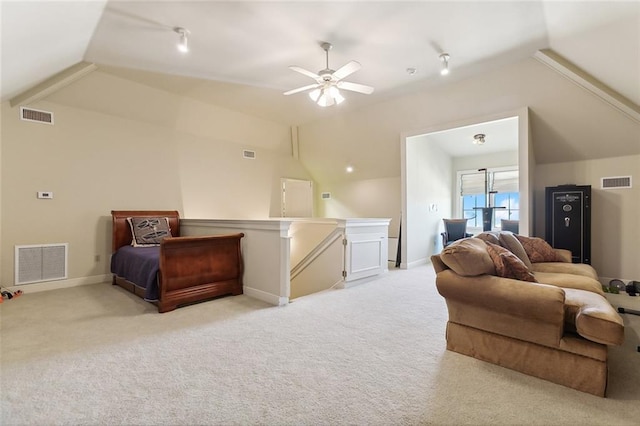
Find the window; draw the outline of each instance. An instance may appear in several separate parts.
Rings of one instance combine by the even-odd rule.
[[[461,208],[462,217],[469,218],[468,227],[482,228],[482,213],[475,208],[487,206],[486,195],[489,191],[490,206],[503,207],[505,209],[495,209],[494,214],[494,227],[500,228],[501,219],[519,220],[519,203],[518,168],[509,168],[491,169],[487,170],[485,183],[485,171],[459,172],[460,180]]]

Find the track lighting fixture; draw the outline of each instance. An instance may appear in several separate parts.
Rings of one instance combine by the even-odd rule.
[[[180,37],[177,46],[178,50],[183,53],[187,53],[189,51],[188,42],[188,36],[190,33],[188,30],[182,27],[176,27],[172,30],[177,33],[178,33]]]
[[[450,56],[446,53],[443,53],[439,55],[439,57],[442,62],[442,66],[441,71],[440,70],[441,75],[445,75],[449,74],[449,60]]]
[[[479,145],[483,145],[485,142],[485,134],[476,134],[475,136],[474,134],[474,139],[473,144]]]

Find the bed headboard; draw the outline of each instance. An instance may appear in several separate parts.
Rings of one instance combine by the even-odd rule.
[[[132,236],[130,226],[127,220],[128,217],[164,217],[168,218],[172,236],[176,237],[180,236],[180,220],[178,211],[111,211],[113,223],[112,250],[114,253],[120,247],[131,244]]]

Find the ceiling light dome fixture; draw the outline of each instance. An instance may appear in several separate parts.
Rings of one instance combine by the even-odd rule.
[[[474,139],[473,144],[478,145],[483,145],[485,142],[485,134],[476,134],[475,136],[474,134]]]
[[[183,53],[187,53],[189,51],[188,40],[188,35],[190,34],[189,30],[186,29],[182,27],[176,27],[172,30],[180,35],[179,41],[177,45],[178,50]]]
[[[443,64],[442,65],[441,72],[440,70],[441,75],[448,75],[449,73],[449,61],[450,55],[447,53],[443,53],[439,55],[439,57]]]

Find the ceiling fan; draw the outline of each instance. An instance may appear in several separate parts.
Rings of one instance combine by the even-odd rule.
[[[347,90],[365,94],[370,94],[374,91],[373,87],[365,85],[343,81],[344,78],[361,69],[361,64],[356,61],[351,61],[335,71],[329,68],[329,51],[333,46],[329,43],[325,42],[320,44],[326,55],[326,68],[315,73],[297,66],[289,66],[290,69],[317,80],[315,84],[305,86],[285,92],[284,95],[289,95],[310,90],[309,97],[320,106],[330,106],[336,104],[340,104],[345,98],[340,94],[339,89]]]

